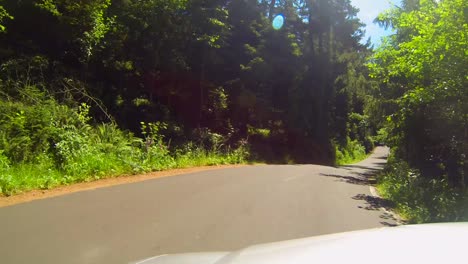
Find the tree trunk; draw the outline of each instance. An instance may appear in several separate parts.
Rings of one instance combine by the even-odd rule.
[[[269,10],[269,20],[271,21],[273,17],[275,7],[276,3],[276,0],[271,0]]]

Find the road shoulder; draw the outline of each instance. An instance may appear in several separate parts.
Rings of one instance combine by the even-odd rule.
[[[11,196],[0,196],[0,208],[22,203],[64,195],[84,191],[131,183],[141,182],[158,178],[175,176],[179,175],[199,172],[212,170],[243,167],[249,165],[219,165],[217,166],[206,166],[190,168],[166,170],[139,175],[126,175],[118,177],[102,179],[95,181],[78,183],[69,185],[61,186],[53,189],[45,190],[35,190],[26,192]]]
[[[395,220],[398,225],[402,225],[406,224],[406,222],[405,220],[401,218],[401,216],[397,214],[394,210],[385,208],[386,207],[380,207],[379,209],[391,215]],[[371,185],[370,187],[369,185],[371,195],[378,199],[384,199],[384,198],[380,196],[376,187]]]

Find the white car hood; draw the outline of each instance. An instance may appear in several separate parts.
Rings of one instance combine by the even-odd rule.
[[[136,263],[141,264],[248,264],[279,264],[292,263],[296,264],[325,263],[353,263],[368,264],[423,263],[429,264],[452,263],[459,263],[466,258],[466,248],[468,244],[468,223],[453,223],[451,224],[432,224],[391,227],[343,233],[267,244],[253,246],[235,252],[201,253],[165,255],[144,260]]]

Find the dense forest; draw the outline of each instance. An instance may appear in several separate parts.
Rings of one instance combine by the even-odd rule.
[[[279,163],[313,163],[335,165],[354,161],[365,157],[377,143],[392,146],[390,164],[381,178],[380,191],[390,199],[405,197],[397,201],[399,209],[415,221],[430,221],[434,219],[459,219],[463,214],[467,166],[468,132],[467,57],[468,8],[465,0],[407,0],[375,19],[377,23],[395,30],[378,48],[363,43],[364,29],[350,0],[49,0],[2,0],[0,7],[0,189],[6,195],[33,188],[49,188],[57,185],[127,173],[135,173],[184,166],[243,162],[250,160]],[[430,190],[417,197],[417,190]],[[416,217],[409,212],[421,211]]]
[[[382,134],[386,135],[387,144],[392,147],[393,156],[387,169],[387,174],[382,177],[381,191],[389,197],[397,201],[400,211],[409,218],[417,222],[457,220],[468,219],[468,203],[466,191],[468,166],[468,0],[419,1],[403,1],[403,5],[389,10],[378,17],[377,21],[384,26],[393,28],[397,31],[378,48],[369,61],[370,74],[379,84],[378,94],[374,96],[375,112],[381,112]]]

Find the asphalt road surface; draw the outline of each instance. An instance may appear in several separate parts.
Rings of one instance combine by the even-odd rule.
[[[381,200],[371,195],[369,187],[369,176],[380,170],[386,161],[387,149],[379,146],[370,158],[357,164],[338,168],[313,165],[261,165],[201,172],[75,193],[63,196],[21,204],[0,209],[0,263],[61,263],[126,263],[165,253],[235,250],[249,245],[347,231],[394,225],[395,221],[390,215],[379,208],[383,205]]]

